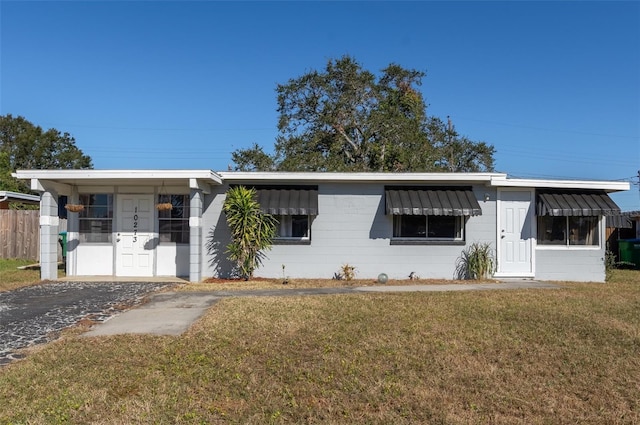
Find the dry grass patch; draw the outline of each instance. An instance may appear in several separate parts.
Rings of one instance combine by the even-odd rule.
[[[288,279],[286,284],[283,283],[283,279],[255,278],[247,281],[236,279],[226,279],[210,278],[198,283],[190,283],[180,286],[179,290],[189,291],[242,290],[269,289],[291,289],[318,288],[367,286],[382,285],[374,279],[358,279],[348,280],[326,279]],[[421,279],[409,280],[411,279],[396,280],[392,279],[387,281],[386,286],[417,285],[456,284],[485,283],[495,283],[498,281],[492,280],[456,280],[434,279]]]
[[[0,423],[83,423],[106,424],[145,423],[213,423],[255,424],[274,423],[347,424],[483,423],[504,424],[628,424],[640,422],[640,272],[616,274],[614,284],[567,284],[564,289],[542,290],[336,295],[305,297],[225,299],[217,304],[182,337],[125,336],[84,339],[70,336],[0,370]]]

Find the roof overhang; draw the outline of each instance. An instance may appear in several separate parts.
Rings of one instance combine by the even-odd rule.
[[[223,180],[231,183],[246,182],[292,183],[335,182],[346,183],[350,182],[359,183],[371,183],[380,182],[384,183],[415,184],[472,183],[483,183],[487,184],[495,178],[506,178],[506,174],[494,173],[406,173],[342,172],[218,172]]]
[[[497,176],[491,179],[490,186],[501,187],[517,187],[538,188],[561,189],[577,189],[582,190],[591,189],[602,190],[609,192],[625,191],[630,189],[630,183],[622,181],[603,181],[581,180],[549,180],[527,179],[513,179]]]
[[[39,203],[40,199],[39,195],[34,195],[15,192],[9,191],[0,191],[0,202],[7,200],[12,201],[16,201],[28,203]]]
[[[218,174],[210,170],[20,170],[12,174],[13,177],[24,180],[31,180],[31,190],[42,191],[52,188],[63,194],[68,193],[71,187],[84,185],[99,186],[117,185],[122,186],[139,186],[143,185],[156,186],[164,185],[171,186],[186,186],[207,191],[210,186],[222,184],[222,179]]]

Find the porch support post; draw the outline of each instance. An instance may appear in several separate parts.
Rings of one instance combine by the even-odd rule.
[[[59,228],[58,205],[58,195],[56,191],[52,189],[48,189],[41,193],[40,208],[40,258],[41,280],[57,280],[58,276],[57,272],[58,264],[58,238]]]
[[[76,249],[79,243],[79,214],[67,214],[67,246],[66,269],[67,276],[75,276],[77,268],[77,253]],[[68,203],[75,204],[80,204],[79,195],[77,187],[72,187],[71,192],[68,199]]]
[[[189,221],[190,231],[189,280],[192,282],[199,282],[202,277],[202,242],[203,238],[202,233],[203,194],[201,189],[190,188],[190,214]]]

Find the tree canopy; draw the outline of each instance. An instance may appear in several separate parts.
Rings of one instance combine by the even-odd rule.
[[[494,148],[484,142],[476,142],[458,134],[450,121],[445,124],[441,119],[427,116],[425,100],[418,88],[422,84],[423,72],[404,68],[394,63],[387,66],[378,77],[365,69],[348,55],[336,60],[329,60],[323,72],[314,70],[277,87],[278,134],[272,156],[256,143],[251,148],[235,150],[231,155],[237,171],[370,171],[403,172],[440,171],[465,172],[492,171]]]
[[[28,191],[28,185],[11,177],[11,173],[18,169],[92,169],[92,159],[83,153],[75,144],[75,139],[68,133],[63,133],[53,128],[45,131],[40,127],[33,124],[21,116],[14,117],[10,114],[0,117],[0,189],[18,191]]]

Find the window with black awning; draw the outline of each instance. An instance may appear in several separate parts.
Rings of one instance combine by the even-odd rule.
[[[601,216],[615,216],[620,214],[620,209],[604,190],[575,190],[539,189],[536,193],[537,237],[537,245],[542,246],[562,246],[566,247],[579,246],[586,246],[601,247],[600,229],[599,225]]]
[[[473,192],[470,187],[385,187],[386,214],[393,216],[392,244],[413,243],[463,243],[466,218],[470,216],[477,216],[483,213]]]

